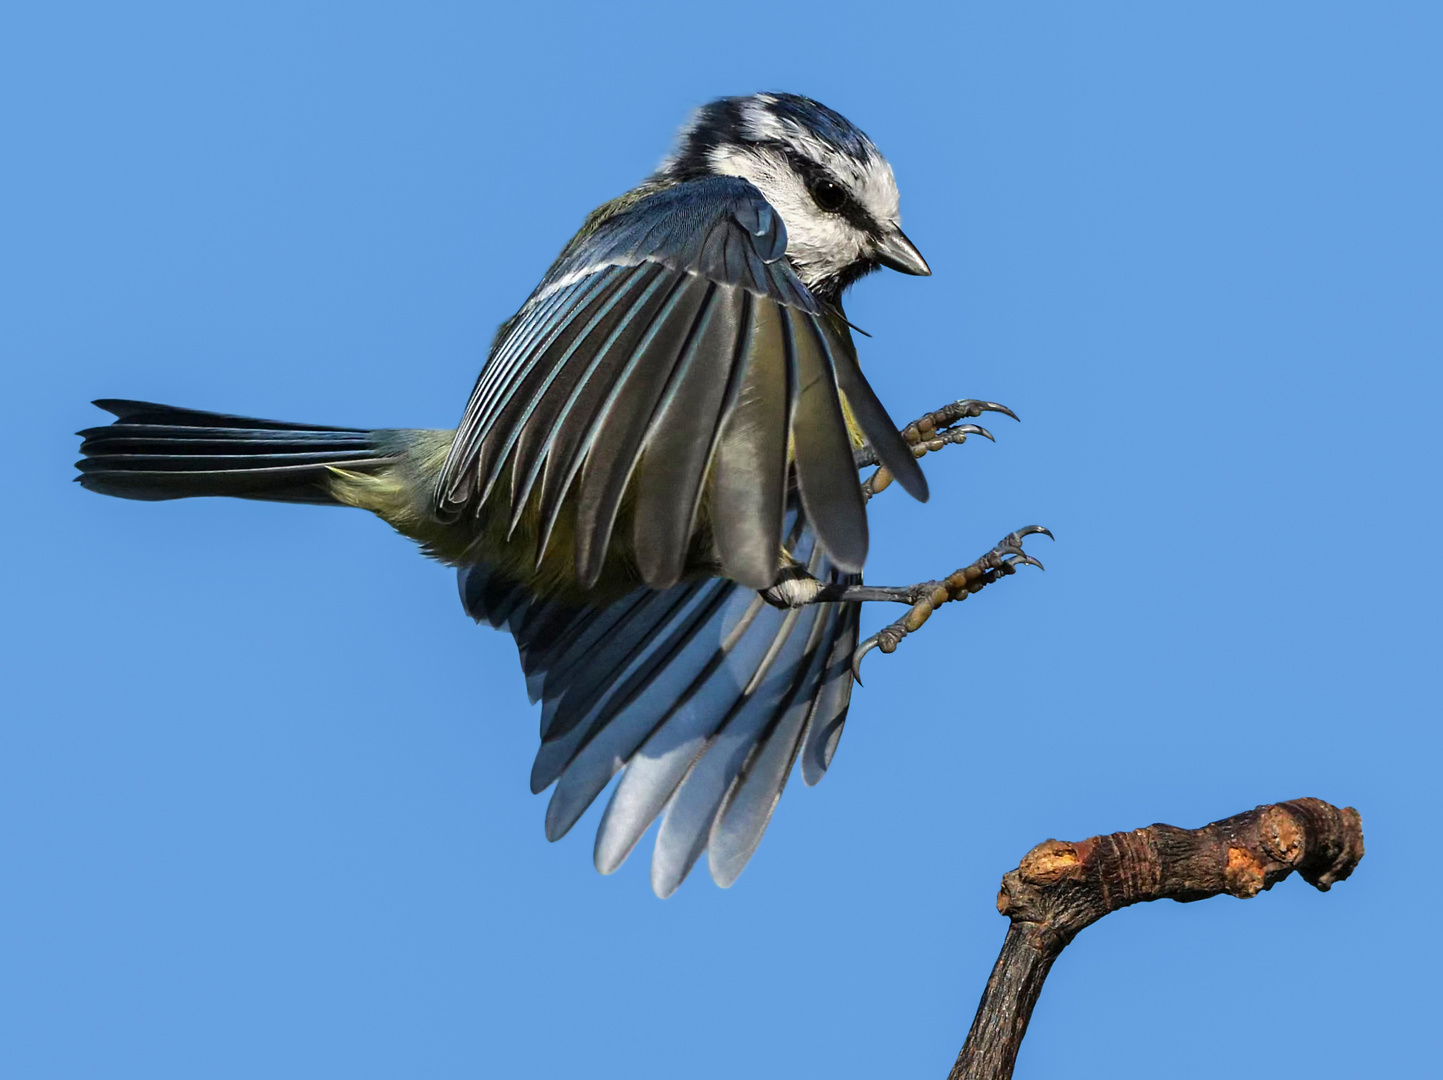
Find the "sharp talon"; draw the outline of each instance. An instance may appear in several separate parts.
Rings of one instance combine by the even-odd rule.
[[[1035,534],[1043,534],[1055,542],[1055,538],[1052,533],[1048,528],[1038,525],[1030,525],[1017,530],[1010,534],[1004,542],[1010,541],[1020,544],[1023,537]]]
[[[863,685],[860,675],[860,668],[863,658],[879,644],[879,636],[874,634],[863,642],[852,654],[851,663],[851,670],[854,679],[859,686]]]
[[[977,402],[983,411],[992,411],[1001,413],[1010,417],[1015,421],[1020,422],[1020,419],[1013,410],[999,403],[989,401]]]
[[[944,432],[938,433],[948,436],[955,436],[978,435],[986,438],[990,441],[996,441],[990,431],[980,425],[970,424],[965,424],[947,428]]]
[[[1000,557],[1010,572],[1014,572],[1017,564],[1034,566],[1045,571],[1045,567],[1040,561],[1024,551],[1022,546],[1025,535],[1044,534],[1055,540],[1051,532],[1046,527],[1034,525],[1021,528],[1009,534],[1000,541],[989,554]]]

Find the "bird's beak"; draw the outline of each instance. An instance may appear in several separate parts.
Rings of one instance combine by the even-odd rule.
[[[921,254],[899,227],[892,227],[874,244],[873,255],[876,261],[887,267],[906,274],[920,276],[930,276],[931,272],[930,268]]]

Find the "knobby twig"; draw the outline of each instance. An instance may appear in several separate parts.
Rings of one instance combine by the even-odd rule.
[[[1339,809],[1319,799],[1307,798],[1266,806],[1190,831],[1162,824],[1071,843],[1048,840],[1034,848],[1003,879],[996,906],[1012,921],[965,1043],[948,1080],[1006,1080],[1012,1076],[1016,1056],[1046,976],[1056,958],[1078,932],[1109,913],[1135,903],[1165,898],[1187,903],[1224,893],[1251,899],[1295,871],[1322,892],[1350,875],[1364,854],[1360,815],[1352,808]]]

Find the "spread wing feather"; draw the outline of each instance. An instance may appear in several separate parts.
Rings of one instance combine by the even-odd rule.
[[[513,527],[528,499],[542,465],[550,465],[552,451],[559,441],[575,435],[564,422],[566,412],[584,395],[597,393],[590,377],[612,357],[610,347],[632,327],[640,311],[654,300],[660,271],[654,267],[637,267],[618,270],[619,285],[595,301],[593,314],[574,335],[568,334],[552,344],[532,370],[529,382],[533,388],[529,396],[517,395],[514,405],[508,402],[509,415],[503,413],[500,425],[516,432],[510,460]]]
[[[636,283],[636,276],[618,268],[607,268],[586,284],[595,286],[579,290],[569,306],[564,306],[553,316],[556,326],[544,332],[529,354],[517,358],[515,369],[506,382],[496,388],[486,412],[477,420],[475,432],[465,423],[459,430],[448,463],[457,456],[456,447],[464,440],[475,447],[463,474],[445,488],[451,492],[438,507],[443,517],[456,514],[469,503],[477,513],[490,497],[509,455],[527,429],[527,423],[542,394],[564,371],[567,361],[613,311],[616,294]],[[447,476],[443,469],[442,484],[446,484]]]
[[[652,865],[652,885],[661,896],[675,891],[705,851],[716,881],[730,885],[753,853],[798,757],[807,783],[815,783],[829,763],[845,719],[852,683],[848,660],[858,638],[856,605],[816,605],[793,611],[774,610],[751,591],[723,578],[684,583],[664,590],[641,589],[603,608],[572,607],[532,597],[524,588],[481,566],[460,571],[462,600],[473,617],[513,632],[530,688],[543,705],[543,739],[533,771],[533,791],[556,783],[545,824],[548,838],[564,836],[617,773],[622,772],[598,829],[594,861],[604,873],[617,868],[653,822],[661,816]],[[787,548],[823,580],[857,580],[839,572],[792,504]]]
[[[645,583],[659,589],[675,584],[684,570],[704,484],[709,479],[718,499],[711,509],[723,571],[732,579],[759,589],[771,585],[778,569],[791,456],[794,450],[803,499],[819,539],[841,570],[860,571],[867,545],[865,516],[838,394],[851,388],[866,399],[858,416],[883,459],[915,494],[920,473],[857,370],[844,323],[816,302],[786,260],[786,233],[781,219],[753,186],[737,177],[713,177],[655,190],[605,219],[564,253],[517,316],[503,328],[473,393],[435,490],[438,515],[447,520],[481,512],[493,501],[514,530],[534,508],[539,512],[538,559],[565,507],[576,508],[575,556],[578,581],[588,587],[600,574],[629,484],[637,494],[636,560]]]
[[[676,374],[685,381],[691,360],[712,336],[709,330],[727,317],[727,305],[716,302],[718,287],[698,276],[685,277],[674,293],[675,306],[666,319],[658,318],[646,342],[637,350],[615,386],[594,428],[580,480],[577,520],[577,556],[582,586],[593,584],[600,575],[606,540],[612,533],[624,491],[636,467],[641,450],[667,386]]]
[[[795,399],[792,427],[797,477],[803,510],[812,526],[823,537],[834,562],[847,570],[860,571],[867,553],[868,537],[865,503],[851,459],[852,445],[842,413],[836,383],[822,331],[813,320],[800,313],[789,312],[790,319],[784,328]]]
[[[533,484],[544,466],[541,494],[541,514],[547,524],[542,539],[554,523],[560,501],[574,476],[593,430],[605,415],[601,409],[657,317],[683,284],[657,266],[644,266],[627,272],[645,284],[633,292],[608,327],[599,347],[584,362],[579,354],[564,366],[568,375],[549,386],[545,408],[528,420],[526,434],[533,435],[534,448],[519,448],[514,475],[526,477],[525,486],[513,493],[513,514],[519,514],[531,496]]]
[[[660,406],[638,469],[633,550],[642,578],[656,588],[666,588],[680,580],[701,497],[703,479],[715,451],[718,432],[740,390],[744,367],[738,355],[750,338],[755,302],[751,293],[735,289],[716,298],[713,317],[701,331]],[[735,351],[731,363],[715,362],[728,347]]]
[[[768,588],[775,581],[779,566],[778,540],[785,507],[791,403],[784,314],[777,305],[757,303],[746,348],[751,358],[742,374],[740,388],[725,417],[714,459],[711,495],[712,524],[720,558],[728,577],[754,589]]]

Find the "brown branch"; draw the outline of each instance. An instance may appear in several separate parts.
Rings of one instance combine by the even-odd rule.
[[[1361,818],[1354,808],[1340,809],[1312,797],[1257,808],[1192,831],[1161,824],[1072,843],[1049,840],[1037,846],[1003,879],[996,906],[1012,921],[973,1023],[948,1080],[1006,1080],[1012,1076],[1016,1056],[1046,976],[1056,958],[1079,931],[1111,912],[1138,902],[1169,898],[1185,903],[1221,894],[1250,899],[1295,871],[1322,892],[1350,875],[1364,854]]]

